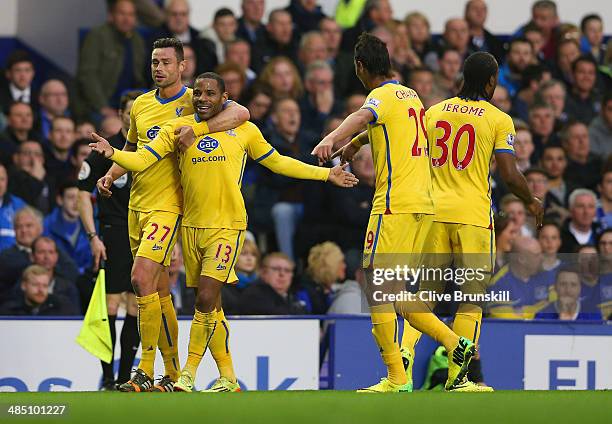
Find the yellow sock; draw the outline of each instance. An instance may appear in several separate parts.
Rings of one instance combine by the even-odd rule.
[[[404,318],[404,326],[401,341],[401,348],[406,349],[410,352],[413,358],[415,357],[415,347],[418,342],[420,338],[422,333],[411,326],[409,322]]]
[[[395,312],[388,312],[384,305],[381,306],[375,306],[371,308],[371,318],[373,326],[372,331],[375,341],[379,348],[383,361],[387,367],[388,373],[387,379],[392,383],[402,385],[407,383],[407,379],[403,365],[398,342],[399,333],[397,318]]]
[[[172,302],[171,295],[160,298],[162,318],[158,341],[158,345],[163,357],[165,368],[165,374],[168,375],[176,382],[180,374],[180,367],[178,353],[178,323],[175,310]]]
[[[482,309],[478,306],[467,304],[461,304],[459,307],[454,320],[453,327],[453,331],[458,335],[466,338],[477,344],[479,339],[482,316]]]
[[[207,348],[211,338],[215,331],[217,322],[217,312],[216,310],[206,313],[201,312],[196,309],[190,331],[190,336],[187,361],[183,369],[189,372],[194,377],[204,354]]]
[[[210,340],[209,347],[211,353],[217,365],[221,377],[224,377],[233,382],[236,382],[236,378],[233,366],[232,359],[229,347],[229,325],[224,315],[223,309],[217,310],[217,323],[216,328]]]
[[[396,302],[396,306],[401,315],[409,321],[410,325],[419,331],[428,335],[446,348],[448,352],[454,349],[458,344],[459,339],[457,335],[433,314],[424,302],[417,300]]]
[[[141,339],[142,350],[140,363],[138,367],[144,371],[149,377],[153,377],[154,373],[154,364],[161,323],[161,307],[158,294],[157,292],[150,295],[140,297],[136,297],[138,306],[138,326]]]

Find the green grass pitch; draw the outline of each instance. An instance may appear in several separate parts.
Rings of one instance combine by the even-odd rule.
[[[454,424],[465,423],[556,423],[574,423],[579,424],[608,422],[612,414],[612,391],[500,391],[492,393],[465,393],[417,392],[410,394],[359,394],[352,392],[328,391],[301,391],[297,392],[247,392],[231,394],[174,393],[170,394],[131,394],[100,392],[0,393],[0,423],[84,423],[88,422],[113,424],[126,422],[153,423],[219,424],[234,423],[246,424],[255,423],[305,423],[309,424],[332,423],[366,423],[370,424],[387,423],[423,424],[428,423]],[[12,416],[7,412],[10,405],[66,405],[64,416]]]

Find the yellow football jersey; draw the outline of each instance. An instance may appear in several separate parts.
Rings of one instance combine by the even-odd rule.
[[[130,195],[129,208],[137,211],[148,212],[154,210],[158,210],[182,214],[182,194],[178,172],[176,155],[172,154],[153,166],[141,172],[134,172]],[[127,138],[128,143],[137,144],[139,148],[151,142],[156,136],[162,126],[172,119],[193,114],[192,97],[192,89],[184,87],[179,93],[171,98],[163,99],[157,96],[157,90],[152,90],[137,97],[133,104],[130,114],[130,127]]]
[[[371,111],[375,118],[368,124],[368,135],[372,150],[376,174],[376,185],[371,214],[425,213],[433,214],[432,190],[427,141],[424,126],[425,111],[416,91],[401,85],[398,81],[390,80],[371,91],[362,107]]]
[[[243,198],[240,189],[247,156],[251,158],[277,173],[296,178],[326,181],[329,175],[330,169],[305,164],[297,160],[279,154],[263,137],[257,126],[247,121],[235,129],[224,132],[212,133],[198,140],[184,153],[179,154],[178,159],[180,178],[184,196],[183,226],[201,228],[222,228],[240,230],[247,229],[247,216]],[[115,151],[111,159],[124,168],[138,171],[148,168],[146,172],[154,168],[175,152],[176,146],[174,131],[178,127],[186,125],[192,126],[198,122],[197,114],[171,121],[163,127],[155,140],[143,146],[135,152]]]
[[[505,152],[514,154],[513,146],[515,134],[512,118],[485,100],[468,101],[455,97],[432,106],[426,113],[426,126],[429,137],[435,211],[435,221],[442,222],[468,224],[492,229],[493,219],[491,202],[490,166],[493,152]]]

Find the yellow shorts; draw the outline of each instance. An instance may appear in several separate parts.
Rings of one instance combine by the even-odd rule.
[[[175,213],[163,211],[157,211],[143,212],[130,209],[128,211],[128,228],[131,251],[133,257],[139,256],[150,259],[164,266],[168,266],[170,263],[172,251],[178,235],[178,229],[180,225],[181,216]]]
[[[439,267],[445,269],[452,266],[455,271],[455,283],[459,278],[464,279],[457,271],[466,276],[470,275],[469,281],[475,284],[463,284],[462,291],[467,292],[484,292],[493,272],[495,261],[495,241],[494,230],[466,224],[434,222],[426,247],[428,266],[435,268]],[[426,281],[421,288],[434,288],[443,290],[440,282]]]
[[[244,242],[244,230],[219,229],[186,227],[182,227],[182,241],[183,255],[186,273],[186,287],[198,287],[200,276],[210,277],[225,283],[233,283],[239,279],[234,270],[235,263]]]
[[[433,222],[433,215],[418,213],[406,213],[408,214],[371,215],[368,224],[364,247],[363,268],[375,267],[376,268],[393,266],[400,263],[418,267],[419,255],[423,253]]]

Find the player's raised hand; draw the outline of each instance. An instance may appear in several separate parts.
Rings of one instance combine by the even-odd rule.
[[[317,157],[321,163],[330,160],[332,152],[333,145],[333,141],[327,137],[326,137],[312,150],[311,154]]]
[[[541,227],[543,223],[544,209],[542,203],[538,198],[534,196],[532,202],[526,206],[528,211],[535,217],[536,221],[536,227]]]
[[[328,179],[329,182],[340,187],[352,187],[358,184],[359,180],[351,173],[344,170],[348,165],[348,163],[342,165],[337,165],[331,169]]]
[[[103,155],[104,157],[109,158],[114,154],[114,149],[107,140],[95,133],[91,133],[91,137],[94,142],[90,143],[89,146],[94,151],[98,153]]]
[[[104,197],[111,197],[112,195],[112,191],[111,193],[110,187],[113,182],[112,177],[109,175],[105,175],[99,179],[96,184],[96,188],[97,188],[99,193]]]
[[[182,126],[173,131],[176,138],[179,150],[184,153],[195,141],[195,134],[191,126]]]
[[[349,143],[344,146],[336,151],[330,158],[331,160],[337,157],[341,157],[341,163],[343,164],[352,161],[355,155],[361,148],[351,143]]]

